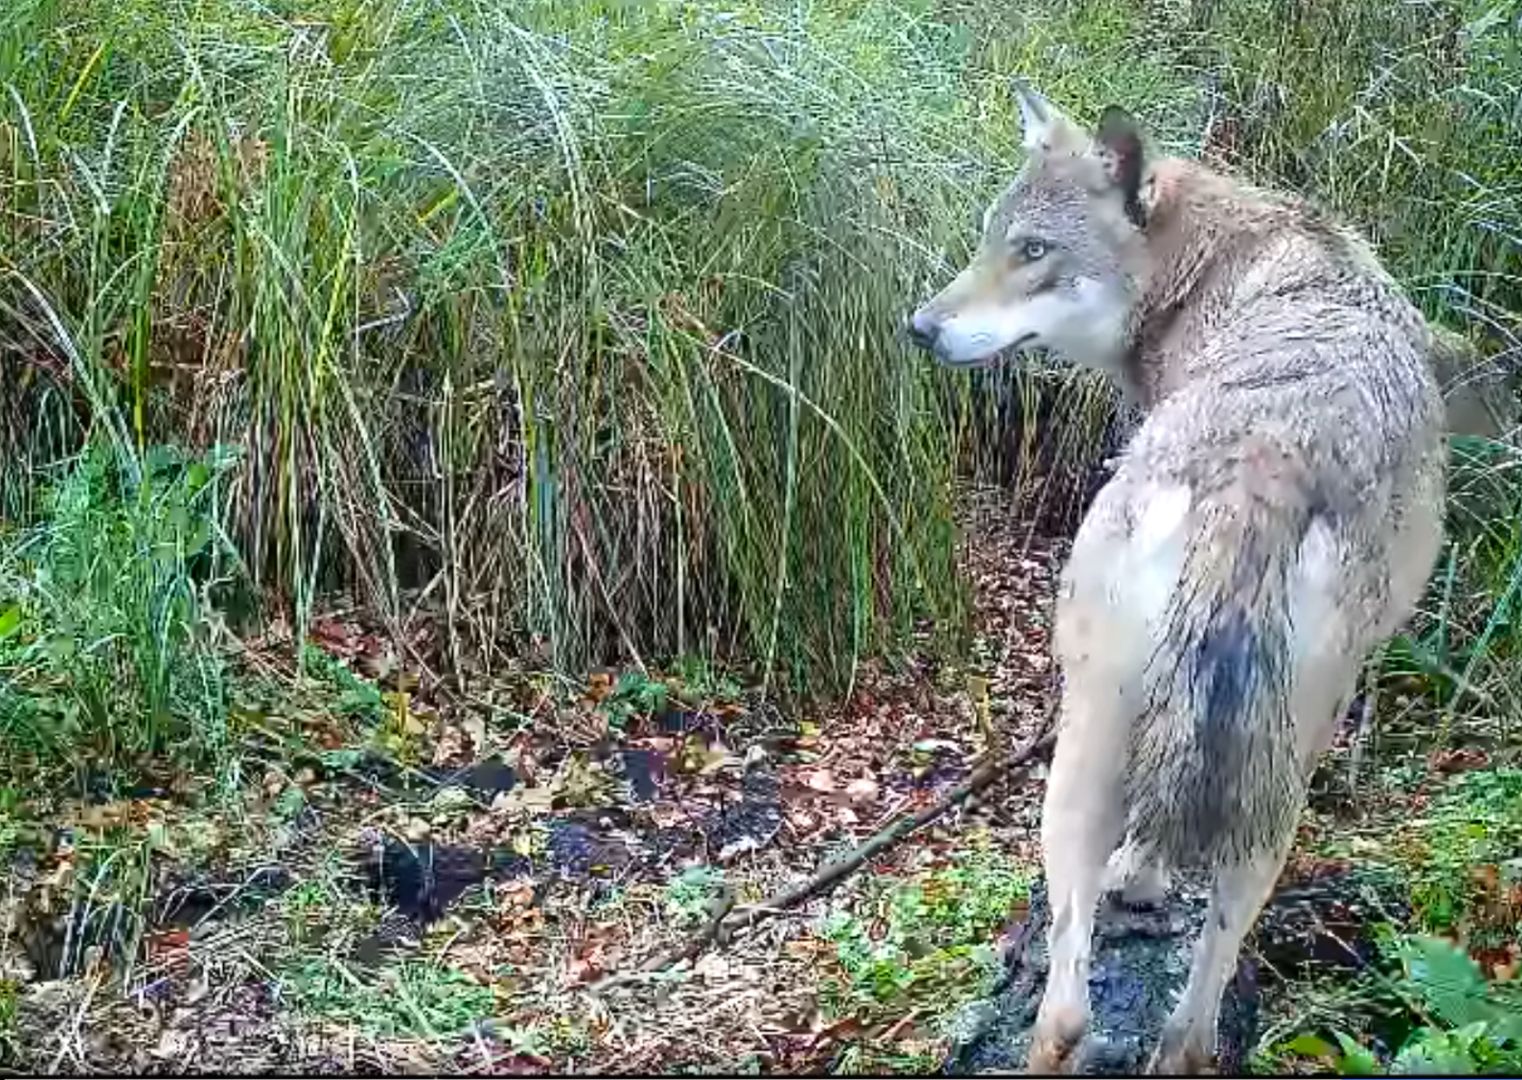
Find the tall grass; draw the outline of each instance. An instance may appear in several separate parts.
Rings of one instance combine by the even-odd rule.
[[[224,521],[260,587],[304,616],[323,590],[347,589],[399,624],[421,609],[443,613],[453,668],[471,675],[528,649],[564,668],[693,652],[748,658],[789,687],[840,690],[863,654],[891,651],[921,623],[955,629],[963,612],[951,511],[958,472],[996,468],[1029,513],[1040,504],[1069,521],[1112,422],[1111,396],[1090,377],[1027,366],[971,380],[940,373],[897,339],[901,316],[963,258],[977,212],[1020,160],[1007,76],[1023,71],[1081,118],[1118,99],[1140,114],[1161,145],[1319,196],[1366,227],[1427,309],[1505,360],[1516,355],[1522,174],[1521,65],[1514,14],[1486,0],[1146,4],[1139,0],[694,2],[395,0],[12,1],[0,23],[0,514],[34,519],[33,472],[89,443],[107,446],[139,477],[147,447],[236,445],[245,464],[226,481]],[[1438,603],[1408,653],[1459,643],[1474,660],[1467,682],[1499,684],[1518,643],[1511,614],[1522,562],[1495,509],[1457,533],[1466,605]],[[1476,476],[1489,483],[1515,466],[1515,450],[1494,447]]]
[[[319,591],[344,586],[398,621],[421,605],[444,611],[455,666],[474,671],[534,643],[560,667],[700,651],[752,657],[792,685],[840,689],[863,653],[891,650],[920,619],[955,628],[962,608],[951,522],[952,471],[973,409],[965,387],[905,350],[896,333],[903,314],[961,256],[976,209],[1018,162],[1008,71],[1041,65],[1078,110],[1118,93],[1145,111],[1195,99],[1187,79],[1144,53],[1130,32],[1135,15],[1114,0],[1018,13],[971,12],[962,27],[929,4],[470,3],[466,0],[289,3],[24,0],[0,15],[0,205],[4,211],[4,380],[15,417],[0,462],[6,500],[20,513],[27,472],[92,436],[131,457],[158,441],[243,447],[246,463],[229,488],[229,525],[258,581],[304,614]],[[1082,79],[1096,57],[1108,82]],[[1085,52],[1046,59],[1075,40]]]

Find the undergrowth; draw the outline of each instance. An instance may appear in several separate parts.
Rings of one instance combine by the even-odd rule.
[[[56,774],[100,797],[121,779],[191,768],[230,782],[285,702],[229,661],[229,631],[292,615],[297,660],[320,707],[406,757],[408,708],[303,639],[312,610],[330,593],[349,593],[390,630],[438,619],[443,665],[464,689],[525,663],[577,677],[597,663],[634,671],[608,690],[600,711],[611,731],[667,709],[675,690],[648,673],[676,666],[699,697],[733,701],[740,679],[794,694],[840,694],[863,660],[925,642],[954,647],[967,612],[953,517],[960,480],[994,474],[1012,487],[1013,512],[1065,530],[1118,430],[1112,394],[1094,377],[1034,361],[968,377],[938,370],[899,338],[902,315],[961,264],[981,209],[1021,160],[1009,75],[1024,74],[1083,121],[1114,100],[1140,115],[1156,144],[1316,198],[1363,228],[1427,314],[1475,344],[1489,373],[1515,372],[1522,352],[1522,29],[1514,5],[1482,0],[1142,4],[1139,0],[821,0],[817,3],[560,0],[484,6],[461,0],[120,0],[11,0],[0,11],[0,848]],[[1419,615],[1385,650],[1376,680],[1377,754],[1411,760],[1461,747],[1488,760],[1392,835],[1388,854],[1409,877],[1415,921],[1393,931],[1381,971],[1330,1000],[1404,1018],[1379,1043],[1324,1023],[1291,1053],[1336,1068],[1517,1068],[1505,979],[1442,954],[1434,934],[1492,952],[1518,936],[1504,899],[1517,884],[1516,734],[1522,711],[1522,450],[1514,432],[1453,440],[1447,546]],[[1025,883],[995,863],[973,861],[886,891],[875,921],[832,924],[840,1008],[880,1011],[977,979],[983,939]],[[450,975],[416,967],[390,987],[311,969],[288,973],[292,1001],[376,1033],[458,1027]],[[138,935],[133,911],[155,843],[99,836],[80,863],[91,877],[77,947]],[[666,898],[678,918],[696,918],[720,883],[693,878]]]
[[[0,744],[8,776],[24,775],[28,765],[69,760],[108,765],[170,757],[216,769],[228,751],[225,670],[217,636],[216,590],[237,562],[220,531],[215,512],[215,492],[230,462],[218,453],[190,461],[170,450],[155,450],[132,469],[110,452],[92,446],[81,458],[60,468],[36,496],[41,508],[36,523],[17,532],[0,550]]]
[[[993,940],[996,931],[1029,896],[1030,876],[1000,853],[977,843],[940,866],[905,880],[885,883],[851,912],[840,910],[828,916],[822,930],[823,937],[834,944],[840,977],[825,994],[836,1013],[869,1019],[882,1010],[900,1010],[911,1005],[943,1011],[986,988],[995,971]]]
[[[1322,998],[1311,1011],[1321,1018],[1317,1028],[1285,1039],[1267,1039],[1258,1056],[1257,1069],[1263,1072],[1303,1071],[1306,1066],[1347,1075],[1435,1075],[1514,1074],[1522,1065],[1522,994],[1514,987],[1489,981],[1471,956],[1462,948],[1443,938],[1405,933],[1388,935],[1380,970],[1364,973],[1350,986],[1325,986],[1310,996]]]

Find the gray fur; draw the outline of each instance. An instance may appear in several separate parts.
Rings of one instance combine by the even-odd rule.
[[[1068,1065],[1086,1024],[1089,935],[1105,862],[1123,864],[1127,877],[1199,865],[1216,874],[1212,919],[1199,944],[1196,967],[1152,1066],[1170,1072],[1208,1064],[1222,982],[1287,853],[1309,775],[1370,651],[1410,616],[1431,572],[1441,539],[1444,407],[1431,368],[1444,346],[1359,237],[1298,198],[1257,190],[1187,161],[1144,161],[1134,122],[1112,107],[1093,137],[1084,134],[1043,98],[1025,104],[1031,158],[989,214],[981,248],[967,269],[915,314],[911,327],[920,343],[954,366],[992,362],[1006,347],[1040,347],[1110,373],[1145,418],[1078,531],[1059,600],[1055,647],[1065,678],[1062,720],[1043,816],[1043,845],[1053,904],[1052,967],[1030,1062],[1039,1071]]]

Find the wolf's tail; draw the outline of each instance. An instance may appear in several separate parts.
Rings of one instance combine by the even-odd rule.
[[[1287,585],[1307,522],[1287,512],[1234,514],[1210,511],[1185,564],[1148,671],[1144,710],[1133,728],[1127,792],[1128,834],[1174,867],[1248,856],[1278,841],[1294,822],[1302,786],[1289,700],[1291,665]]]
[[[1429,328],[1432,334],[1429,362],[1444,398],[1447,423],[1450,434],[1498,439],[1517,422],[1518,414],[1515,395],[1519,372],[1515,368],[1482,357],[1480,350],[1461,335],[1432,323]]]

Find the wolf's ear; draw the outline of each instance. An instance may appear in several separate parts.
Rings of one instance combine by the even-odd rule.
[[[1111,105],[1103,110],[1095,138],[1095,146],[1104,158],[1107,171],[1112,181],[1121,189],[1128,215],[1137,226],[1144,224],[1145,212],[1139,196],[1145,161],[1145,152],[1142,137],[1137,123],[1130,113],[1119,106]]]
[[[1029,151],[1051,147],[1053,133],[1065,119],[1057,108],[1043,96],[1025,79],[1017,76],[1012,81],[1012,87],[1021,111],[1024,147]]]

